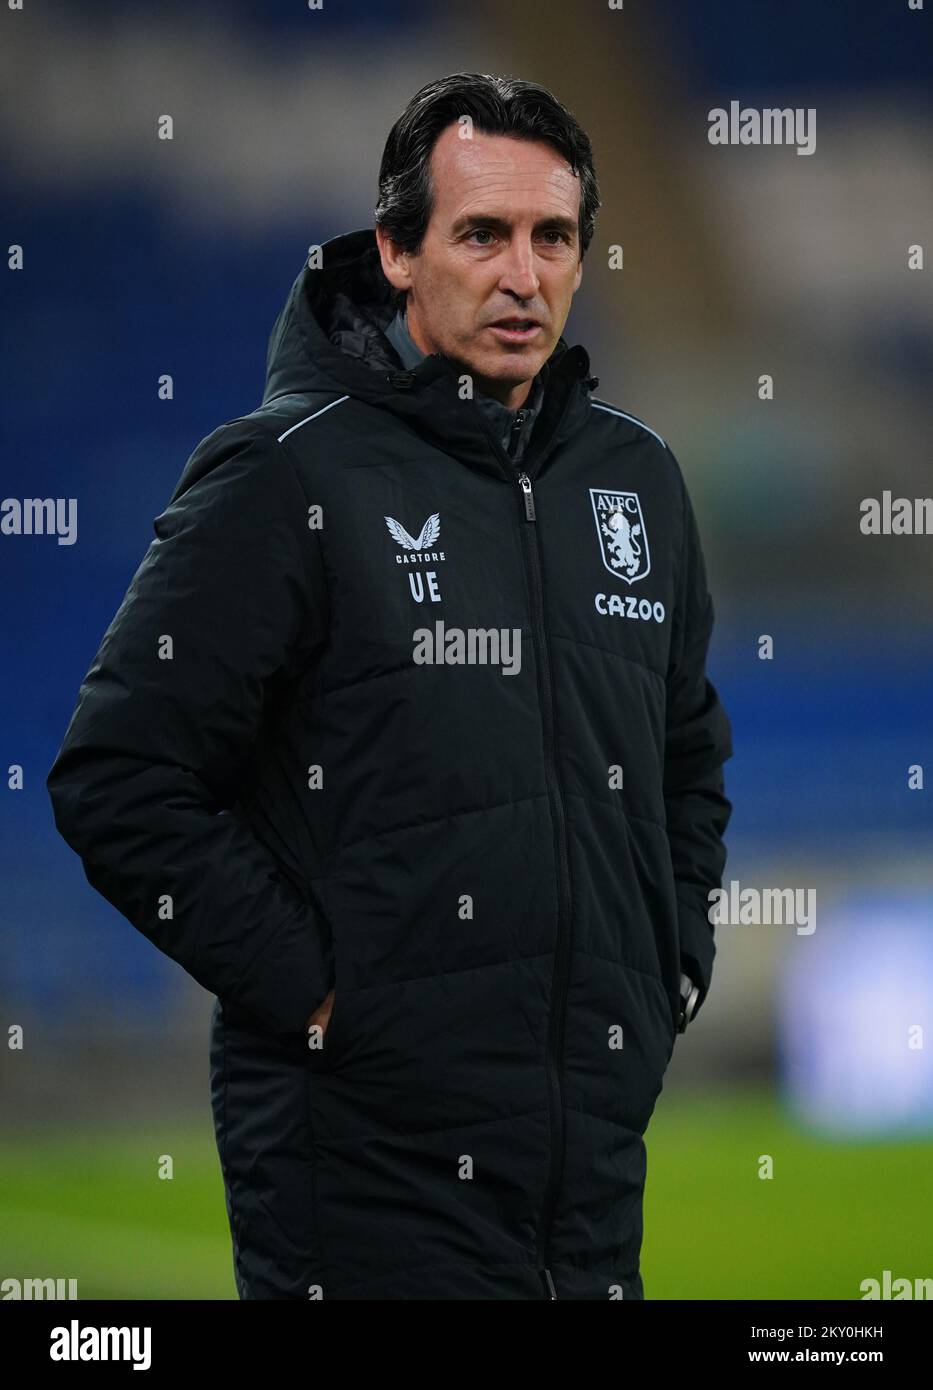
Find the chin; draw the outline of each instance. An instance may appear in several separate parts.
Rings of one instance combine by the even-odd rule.
[[[519,385],[532,379],[540,370],[546,358],[537,347],[533,352],[527,349],[520,349],[498,353],[475,366],[476,373],[492,380],[513,385]]]

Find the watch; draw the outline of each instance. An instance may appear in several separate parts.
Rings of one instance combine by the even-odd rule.
[[[695,1013],[700,993],[699,988],[688,975],[682,972],[680,979],[680,995],[681,1005],[677,1028],[677,1033],[684,1033],[688,1023]]]

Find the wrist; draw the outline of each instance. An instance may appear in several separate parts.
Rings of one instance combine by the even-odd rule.
[[[677,1028],[678,1033],[685,1032],[688,1024],[695,1014],[700,994],[699,988],[687,973],[681,972],[680,983],[680,1005]]]

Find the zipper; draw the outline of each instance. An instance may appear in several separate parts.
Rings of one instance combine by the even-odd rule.
[[[525,515],[527,520],[532,522],[536,520],[536,516],[531,481],[526,473],[523,471],[519,473],[519,481],[524,497]]]
[[[544,733],[545,768],[548,796],[555,833],[559,893],[557,935],[546,1048],[551,1144],[550,1166],[536,1235],[535,1250],[546,1298],[557,1300],[556,1288],[545,1258],[564,1160],[565,1133],[560,1075],[569,971],[572,902],[565,806],[557,763],[553,688],[544,620],[543,588],[536,511],[530,475],[506,453],[483,417],[479,422],[509,481],[517,481],[523,502],[525,522],[533,525],[521,527],[522,551],[531,580],[532,628],[538,651],[539,691]],[[525,411],[518,411],[509,435],[510,451],[524,420]],[[569,390],[551,438],[558,434],[573,394]]]
[[[523,492],[526,520],[535,521],[536,517],[531,482],[526,472],[522,470],[518,474],[519,481]],[[526,411],[519,409],[510,428],[510,433],[508,441],[508,454],[514,459],[515,447],[525,421]]]
[[[533,626],[539,641],[542,707],[545,744],[545,764],[549,795],[556,832],[559,893],[559,905],[551,1004],[546,1043],[546,1057],[551,1115],[552,1148],[550,1169],[540,1216],[536,1245],[539,1259],[544,1261],[562,1169],[565,1138],[560,1074],[569,970],[570,929],[572,907],[565,807],[557,764],[553,690],[549,654],[544,627],[544,610],[539,539],[536,525],[534,532],[523,531],[529,538],[524,548],[529,557],[532,582]],[[526,522],[536,523],[536,515],[531,480],[523,469],[517,477],[523,494]],[[557,1298],[550,1272],[545,1264],[543,1270],[550,1298]]]
[[[510,456],[514,455],[515,447],[525,421],[526,413],[523,409],[519,409],[516,414],[510,429],[508,444],[508,452]]]

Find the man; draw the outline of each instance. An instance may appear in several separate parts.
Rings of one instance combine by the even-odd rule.
[[[374,229],[336,237],[299,273],[271,336],[263,405],[211,433],[193,453],[87,677],[48,783],[60,831],[82,857],[89,882],[214,995],[212,1101],[241,1298],[639,1298],[646,1130],[678,1032],[708,992],[714,949],[707,894],[721,883],[728,818],[721,766],[731,753],[730,726],[704,668],[713,615],[696,523],[676,458],[655,431],[593,395],[587,351],[561,337],[600,206],[589,141],[575,120],[543,87],[520,81],[457,73],[419,91],[388,135]]]

